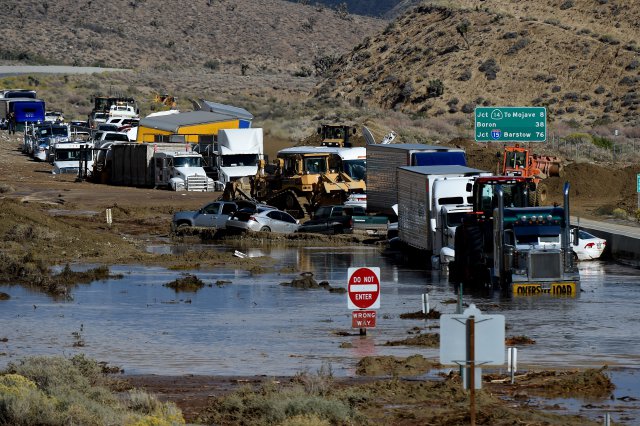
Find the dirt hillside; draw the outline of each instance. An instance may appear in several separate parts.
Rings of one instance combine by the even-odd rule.
[[[381,28],[384,24],[382,20],[354,15],[343,16],[326,7],[305,5],[278,0],[207,0],[186,2],[175,0],[121,0],[104,2],[61,0],[53,2],[6,0],[2,2],[3,24],[0,30],[0,59],[28,60],[32,62],[111,66],[129,68],[156,68],[165,70],[195,67],[201,69],[215,69],[225,64],[239,69],[243,63],[254,69],[278,71],[300,71],[302,66],[312,69],[313,58],[340,53],[348,50],[366,35]]]
[[[551,122],[561,119],[589,125],[606,124],[612,122],[633,125],[640,123],[637,111],[640,100],[637,90],[640,86],[639,33],[640,10],[625,0],[600,1],[596,0],[533,0],[528,2],[490,1],[480,2],[459,0],[448,2],[446,7],[427,2],[406,12],[377,35],[366,39],[338,61],[331,76],[316,91],[317,98],[343,98],[355,105],[376,106],[429,116],[455,117],[469,121],[476,105],[512,105],[547,106]]]

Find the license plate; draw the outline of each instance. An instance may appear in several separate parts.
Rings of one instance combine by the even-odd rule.
[[[531,296],[547,294],[554,296],[564,296],[575,297],[577,294],[577,284],[574,282],[569,282],[565,283],[553,283],[544,285],[540,283],[512,284],[513,294],[517,296]]]

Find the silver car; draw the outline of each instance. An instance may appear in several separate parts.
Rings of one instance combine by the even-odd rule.
[[[255,209],[240,209],[229,218],[226,225],[227,230],[258,232],[293,233],[299,228],[299,221],[294,218],[289,214],[270,206],[259,206]]]

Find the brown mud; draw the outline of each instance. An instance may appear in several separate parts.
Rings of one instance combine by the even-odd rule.
[[[425,364],[423,372],[437,365],[426,360],[412,357],[403,360],[390,358],[363,362],[368,364],[381,366],[377,376],[337,379],[328,374],[312,374],[304,373],[289,377],[126,376],[119,379],[120,390],[136,387],[158,395],[161,399],[175,402],[181,409],[187,422],[227,425],[243,423],[249,425],[270,424],[264,420],[270,416],[277,416],[282,403],[290,399],[300,404],[304,401],[313,401],[316,407],[350,408],[348,416],[362,425],[382,424],[417,425],[469,425],[469,393],[462,388],[460,377],[456,374],[441,375],[434,379],[409,378],[401,379],[399,374],[389,380],[379,377],[401,373],[395,366],[419,361]],[[479,425],[565,425],[570,426],[603,424],[580,416],[558,414],[531,405],[531,396],[551,388],[564,390],[556,395],[568,398],[582,398],[606,396],[612,391],[611,383],[602,370],[557,372],[549,371],[532,372],[518,376],[513,385],[508,377],[484,375],[482,389],[476,392],[477,413],[475,422]],[[339,421],[289,424],[341,424]]]

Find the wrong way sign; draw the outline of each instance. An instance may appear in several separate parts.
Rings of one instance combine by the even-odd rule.
[[[380,307],[380,268],[376,267],[369,268],[367,267],[362,267],[358,268],[348,268],[348,309],[376,309]]]

